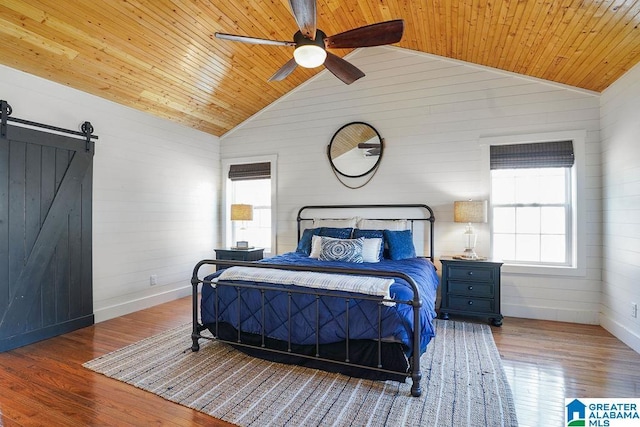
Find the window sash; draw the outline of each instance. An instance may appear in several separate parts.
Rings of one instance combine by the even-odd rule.
[[[560,207],[564,209],[564,262],[555,262],[546,260],[542,251],[544,247],[541,242],[545,237],[561,235],[557,233],[543,233],[539,231],[535,234],[519,232],[515,227],[512,233],[492,230],[492,238],[494,245],[492,251],[497,257],[495,241],[509,236],[513,237],[514,245],[513,252],[516,256],[512,259],[503,257],[503,261],[509,264],[520,265],[553,266],[568,266],[572,265],[572,255],[574,250],[573,246],[571,190],[571,168],[565,168],[565,199],[563,203],[506,203],[492,204],[491,208],[492,214],[492,218],[496,218],[496,209],[503,208],[513,208],[517,211],[518,208],[547,208]],[[538,256],[536,261],[522,259],[522,257],[518,257],[518,238],[523,238],[523,236],[536,236],[538,245]]]
[[[247,181],[245,180],[234,180],[229,190],[231,204],[236,203],[247,203],[252,205],[254,217],[253,221],[231,221],[231,240],[233,244],[239,240],[248,240],[250,245],[263,247],[268,254],[272,249],[271,226],[272,222],[271,217],[273,213],[271,204],[258,204],[253,200],[246,194],[238,189],[238,181]],[[266,179],[271,187],[270,178]],[[248,190],[245,187],[244,191]]]

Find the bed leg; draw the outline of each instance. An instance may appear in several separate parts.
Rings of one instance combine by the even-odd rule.
[[[411,389],[411,394],[413,397],[417,397],[421,396],[421,380],[422,376],[421,372],[414,372],[412,375],[412,381],[413,383]]]
[[[198,318],[198,285],[200,282],[197,275],[198,270],[200,267],[202,262],[199,262],[194,269],[193,274],[191,281],[192,287],[192,332],[191,336],[192,340],[192,344],[191,348],[192,352],[198,352],[200,347],[198,342],[200,337],[200,332]]]
[[[196,352],[199,351],[200,348],[199,343],[199,335],[197,334],[192,334],[192,341],[193,343],[191,347],[192,352]]]

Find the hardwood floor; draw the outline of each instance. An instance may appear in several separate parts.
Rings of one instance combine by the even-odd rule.
[[[516,318],[506,318],[502,328],[492,327],[494,338],[502,359],[513,393],[519,420],[521,426],[561,426],[564,422],[564,398],[640,398],[640,355],[599,326],[587,325]]]
[[[84,369],[82,363],[116,349],[190,320],[190,297],[107,321],[52,339],[0,354],[0,426],[45,426],[130,425],[223,426],[228,424],[130,386]],[[512,318],[506,318],[502,328],[492,328],[512,389],[521,426],[562,426],[565,397],[640,397],[640,356],[600,327],[595,326]]]

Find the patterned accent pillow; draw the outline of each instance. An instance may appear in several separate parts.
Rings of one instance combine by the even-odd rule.
[[[364,238],[354,239],[341,239],[326,237],[321,237],[321,249],[319,259],[327,261],[341,261],[357,263],[362,263],[363,261],[362,251],[364,242]]]

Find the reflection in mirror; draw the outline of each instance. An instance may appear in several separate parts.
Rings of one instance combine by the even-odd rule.
[[[330,143],[328,151],[329,160],[333,169],[339,174],[346,177],[355,178],[364,176],[373,171],[378,165],[382,156],[383,148],[383,141],[376,129],[366,123],[358,122],[354,122],[345,125],[336,132]]]

